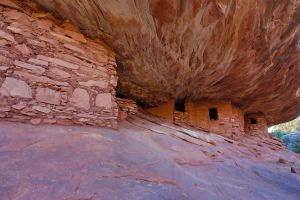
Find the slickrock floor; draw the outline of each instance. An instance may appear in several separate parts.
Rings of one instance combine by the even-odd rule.
[[[34,126],[27,124],[4,122],[0,122],[0,200],[85,200],[89,199],[114,200],[118,199],[125,200],[162,200],[211,199],[222,200],[231,199],[288,200],[300,198],[300,156],[294,153],[285,151],[276,140],[249,137],[237,142],[226,141],[220,136],[193,130],[189,130],[140,114],[120,123],[119,131],[109,129],[85,127],[48,125]],[[298,174],[291,173],[292,165],[297,170]],[[277,162],[281,158],[285,160]]]

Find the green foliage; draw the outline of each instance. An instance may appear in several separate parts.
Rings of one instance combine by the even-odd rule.
[[[290,150],[296,153],[299,153],[300,155],[300,141],[296,142],[292,147],[291,145]]]
[[[281,139],[282,137],[283,136],[287,134],[287,133],[284,132],[280,130],[274,130],[276,131],[272,131],[272,135],[276,137],[277,138]]]
[[[296,118],[296,119],[289,122],[280,124],[273,127],[272,131],[272,135],[282,140],[287,148],[289,150],[300,154],[300,142],[298,139],[298,141],[294,139],[293,135],[295,136],[297,136],[292,133],[296,133],[298,129],[299,131],[300,125],[300,117]]]
[[[294,120],[284,123],[274,126],[274,127],[272,131],[272,132],[279,131],[286,133],[286,134],[296,132],[298,127],[300,126],[300,117],[299,117]]]

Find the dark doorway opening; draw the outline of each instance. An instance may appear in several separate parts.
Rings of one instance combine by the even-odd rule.
[[[257,120],[254,118],[250,118],[250,123],[253,124],[257,124]]]
[[[209,108],[209,116],[210,120],[218,120],[218,113],[217,108]]]
[[[185,112],[185,99],[177,99],[175,102],[175,109],[176,111]]]

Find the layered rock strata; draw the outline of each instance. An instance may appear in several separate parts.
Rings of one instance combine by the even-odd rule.
[[[1,1],[0,9],[0,119],[14,121],[29,121],[34,124],[44,123],[73,124],[104,126],[116,128],[117,124],[118,109],[115,98],[115,88],[117,83],[115,55],[112,50],[105,46],[102,42],[89,39],[82,35],[77,29],[69,23],[65,23],[60,26],[48,13],[37,13],[29,11],[24,11],[15,4],[7,5]]]

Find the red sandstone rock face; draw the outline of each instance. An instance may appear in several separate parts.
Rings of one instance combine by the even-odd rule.
[[[130,0],[119,1],[115,0],[106,1],[100,0],[84,1],[62,0],[37,0],[41,5],[62,17],[69,19],[76,24],[90,36],[101,38],[114,48],[118,55],[119,65],[119,88],[125,94],[150,105],[156,105],[171,98],[186,97],[193,99],[227,99],[240,106],[246,113],[263,112],[266,116],[269,125],[292,119],[300,113],[299,93],[300,89],[300,72],[299,68],[300,54],[300,25],[300,5],[298,0],[273,1],[269,0],[264,1],[258,0],[247,1],[241,0],[198,0],[190,1],[168,0],[142,0],[138,1]]]

